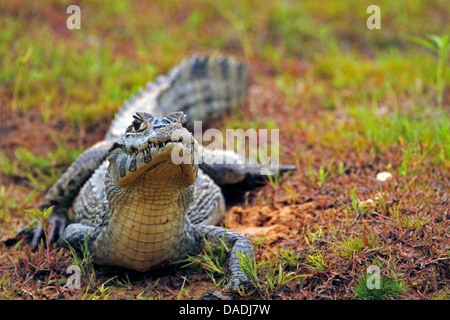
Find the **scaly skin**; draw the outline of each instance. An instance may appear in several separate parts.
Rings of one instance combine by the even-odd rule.
[[[247,238],[234,232],[210,225],[220,222],[225,210],[225,202],[219,186],[250,181],[260,177],[259,167],[242,165],[239,156],[233,153],[203,150],[200,154],[205,160],[225,157],[237,160],[231,164],[210,164],[202,160],[199,168],[196,162],[174,163],[171,156],[173,149],[181,150],[193,160],[198,156],[197,143],[190,132],[194,120],[200,120],[207,126],[238,106],[245,98],[249,77],[246,66],[229,58],[208,58],[196,57],[190,60],[186,60],[130,98],[117,113],[104,139],[81,154],[49,191],[40,208],[55,206],[49,221],[52,226],[49,242],[58,241],[63,245],[67,243],[80,249],[86,241],[93,261],[101,265],[110,265],[143,271],[162,266],[171,261],[201,252],[207,242],[215,248],[221,248],[223,239],[226,246],[231,249],[227,262],[230,287],[235,290],[240,286],[250,284],[239,266],[236,251],[252,257],[253,249]],[[44,234],[43,227],[39,226],[31,231],[31,246],[36,248]],[[73,204],[75,220],[68,226],[67,212]],[[27,227],[18,232],[18,236],[27,232]],[[289,165],[280,170],[293,170]]]
[[[94,173],[75,201],[75,211],[78,215],[77,220],[81,222],[69,225],[62,235],[62,239],[73,247],[81,248],[86,240],[93,260],[96,264],[117,266],[140,271],[146,271],[184,257],[188,254],[198,254],[207,242],[219,248],[223,237],[226,245],[232,249],[228,264],[230,286],[234,289],[241,285],[248,285],[248,281],[239,266],[236,251],[253,256],[253,249],[251,243],[241,235],[218,227],[192,224],[188,214],[193,198],[200,198],[206,189],[196,188],[194,184],[201,180],[214,187],[213,182],[199,170],[195,160],[197,153],[197,142],[188,130],[181,126],[185,115],[177,111],[160,120],[146,113],[137,113],[135,125],[130,126],[128,132],[111,147],[108,153],[109,166],[106,162]],[[208,193],[204,195],[216,195],[209,207],[218,209],[216,214],[222,214],[224,210],[223,199],[220,193]],[[172,152],[181,152],[186,155],[187,163],[176,164],[172,160]],[[90,207],[100,211],[100,218],[98,213],[85,216],[85,206],[90,203]],[[101,209],[106,196],[108,206]],[[146,129],[136,132],[134,126]],[[103,185],[103,178],[105,189],[97,187]]]

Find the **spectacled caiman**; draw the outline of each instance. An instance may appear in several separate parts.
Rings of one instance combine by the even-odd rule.
[[[96,264],[114,266],[141,271],[148,271],[189,255],[199,254],[208,242],[213,248],[219,248],[224,244],[231,249],[227,261],[228,282],[231,289],[253,284],[246,277],[238,262],[238,252],[253,259],[253,246],[246,237],[230,230],[216,226],[224,216],[226,203],[220,187],[261,177],[260,165],[250,164],[237,153],[220,150],[210,150],[201,146],[192,135],[193,120],[201,120],[205,124],[211,124],[241,105],[246,97],[249,83],[249,71],[247,65],[231,58],[195,56],[191,59],[186,59],[169,71],[167,75],[160,76],[126,101],[117,113],[104,139],[83,152],[48,191],[41,205],[41,209],[53,206],[53,211],[49,219],[51,226],[50,241],[80,249],[87,243],[89,253]],[[33,248],[38,245],[45,232],[40,225],[30,231],[25,228],[17,235],[28,234]],[[67,211],[73,207],[75,221],[69,222]],[[185,160],[180,163],[173,159],[174,152]],[[281,166],[279,170],[294,170],[293,166]]]

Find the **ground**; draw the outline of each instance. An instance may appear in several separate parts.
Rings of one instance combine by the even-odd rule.
[[[183,59],[196,53],[233,55],[248,62],[252,75],[249,97],[238,111],[216,125],[221,129],[231,128],[280,129],[280,162],[297,165],[294,173],[270,179],[256,190],[245,192],[239,201],[230,202],[222,225],[248,236],[255,247],[255,263],[245,269],[259,280],[256,288],[233,294],[224,292],[231,299],[449,299],[450,264],[449,237],[449,113],[450,92],[446,86],[449,78],[445,39],[449,34],[449,9],[446,1],[379,1],[381,29],[370,30],[366,26],[368,4],[360,1],[316,1],[294,2],[232,1],[222,2],[204,0],[193,3],[179,2],[114,1],[108,6],[89,1],[76,1],[81,10],[81,29],[67,29],[67,5],[57,1],[11,1],[2,4],[0,19],[0,238],[0,299],[199,299],[208,290],[222,290],[225,283],[220,264],[221,254],[206,254],[169,268],[144,274],[106,269],[91,265],[87,257],[43,243],[36,253],[23,242],[8,247],[3,243],[33,219],[28,211],[38,206],[45,192],[81,151],[102,139],[115,112],[130,95]],[[82,268],[81,289],[69,289],[67,269],[73,263]],[[387,179],[381,179],[378,173],[389,172]]]

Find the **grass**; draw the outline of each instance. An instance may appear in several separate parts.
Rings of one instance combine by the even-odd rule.
[[[115,277],[114,277],[110,279],[109,279],[103,283],[98,288],[94,293],[90,294],[88,293],[90,288],[90,285],[88,285],[84,294],[81,298],[81,300],[108,300],[108,299],[110,295],[110,288],[105,286],[108,282],[112,281]]]
[[[281,255],[270,256],[266,255],[266,258],[258,262],[256,261],[255,257],[249,257],[237,252],[240,266],[247,278],[255,283],[255,287],[252,293],[256,292],[263,298],[268,299],[281,293],[284,292],[286,285],[295,280],[309,276],[310,275],[298,273],[300,272],[297,268],[294,272],[289,270],[289,266],[292,266],[292,257],[294,253],[285,251],[282,251]],[[240,295],[247,296],[241,290]]]
[[[194,2],[144,2],[118,1],[106,6],[90,1],[81,3],[81,30],[66,30],[66,6],[57,1],[47,0],[22,6],[20,1],[9,1],[3,5],[0,15],[0,193],[0,237],[3,241],[12,236],[32,218],[26,212],[38,207],[46,191],[82,151],[103,137],[116,110],[145,83],[194,53],[222,53],[245,58],[253,71],[249,98],[238,112],[225,118],[219,129],[280,128],[280,163],[296,164],[298,171],[287,176],[275,175],[261,188],[246,195],[246,202],[230,210],[234,213],[228,226],[256,236],[254,261],[240,257],[248,276],[259,280],[255,290],[238,294],[235,298],[291,299],[447,299],[449,256],[448,194],[450,158],[448,67],[449,26],[445,19],[448,6],[446,0],[400,2],[379,1],[382,30],[366,29],[366,4],[356,1],[233,1],[221,4],[206,0]],[[221,289],[227,284],[223,265],[227,250],[207,251],[191,260],[204,267],[205,273],[192,265],[143,275],[119,274],[90,265],[87,252],[76,253],[42,244],[36,253],[23,244],[0,248],[0,297],[7,299],[198,299],[208,288]],[[73,263],[85,271],[82,289],[72,291],[64,287],[67,278],[66,269]],[[382,289],[375,291],[367,289],[367,265],[380,260]],[[376,180],[377,172],[390,172],[393,178],[383,182]],[[45,212],[32,211],[42,220]]]
[[[49,220],[49,218],[53,210],[53,206],[49,208],[43,209],[42,211],[36,208],[30,209],[32,210],[27,210],[27,213],[33,217],[34,217],[36,222],[37,222],[41,225],[44,230],[45,234],[46,254],[47,263],[49,267],[52,263],[52,258],[50,252],[50,248],[49,235],[53,226],[48,224]]]
[[[440,36],[432,34],[434,35],[428,35],[428,39],[424,39],[416,37],[411,37],[411,40],[423,46],[433,52],[437,54],[436,79],[436,85],[437,105],[442,108],[443,104],[444,95],[444,91],[446,83],[446,72],[447,56],[450,46],[450,39],[449,35],[444,35]]]
[[[282,248],[278,253],[271,256],[267,255],[261,261],[257,262],[254,256],[250,257],[237,252],[238,261],[241,268],[248,279],[255,283],[255,288],[240,288],[240,295],[244,297],[256,293],[264,298],[270,298],[283,291],[286,285],[294,280],[308,276],[300,272],[299,265],[300,256],[294,252]],[[224,289],[227,284],[227,275],[224,267],[226,246],[222,245],[221,250],[213,250],[208,243],[203,253],[197,256],[191,256],[181,262],[187,263],[185,267],[189,265],[195,265],[201,267],[208,275],[214,285],[218,289]],[[293,271],[289,269],[295,267]],[[185,282],[184,280],[182,288]]]
[[[379,282],[377,286],[371,285],[370,287],[369,283],[371,280],[369,275],[359,277],[357,283],[354,287],[353,290],[357,299],[366,300],[386,300],[399,299],[404,291],[406,286],[398,279],[394,272],[391,277],[384,276],[380,277]]]
[[[227,277],[226,270],[224,264],[226,256],[229,250],[223,241],[220,250],[214,250],[210,243],[207,242],[202,254],[194,256],[190,256],[183,260],[176,263],[185,263],[185,266],[193,265],[199,267],[206,272],[216,288],[223,288],[225,285],[227,280],[226,275]],[[216,279],[218,276],[219,280]]]
[[[76,267],[80,273],[80,276],[82,276],[88,288],[95,282],[95,275],[96,275],[94,267],[91,258],[89,254],[87,242],[87,237],[85,237],[84,243],[81,249],[81,252],[79,252],[67,243],[66,243],[71,253],[72,257],[72,265]]]
[[[323,251],[319,251],[313,254],[307,255],[306,259],[306,263],[310,266],[310,268],[317,270],[323,270],[321,271],[328,269],[329,265],[324,259],[324,253]]]
[[[362,236],[352,235],[343,237],[342,241],[337,242],[337,248],[338,254],[345,259],[352,259],[356,255],[360,254],[365,250],[373,248],[375,244],[373,240],[368,238],[364,233]]]

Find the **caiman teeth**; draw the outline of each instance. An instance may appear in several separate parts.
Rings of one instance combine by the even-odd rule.
[[[137,149],[139,148],[132,147],[128,150],[128,154],[129,154],[135,157],[140,153],[146,157],[150,154],[152,153],[152,149],[154,148],[153,152],[156,152],[165,151],[168,143],[175,142],[180,142],[183,140],[181,139],[177,140],[170,140],[163,142],[158,142],[148,141],[146,147],[142,149]],[[111,149],[111,150],[115,148],[119,148],[119,147],[124,149],[124,147],[116,143]]]
[[[148,148],[155,148],[158,153],[160,150],[163,151],[165,150],[167,143],[172,142],[171,140],[167,140],[169,141],[161,142],[155,142],[149,141],[148,144]]]

